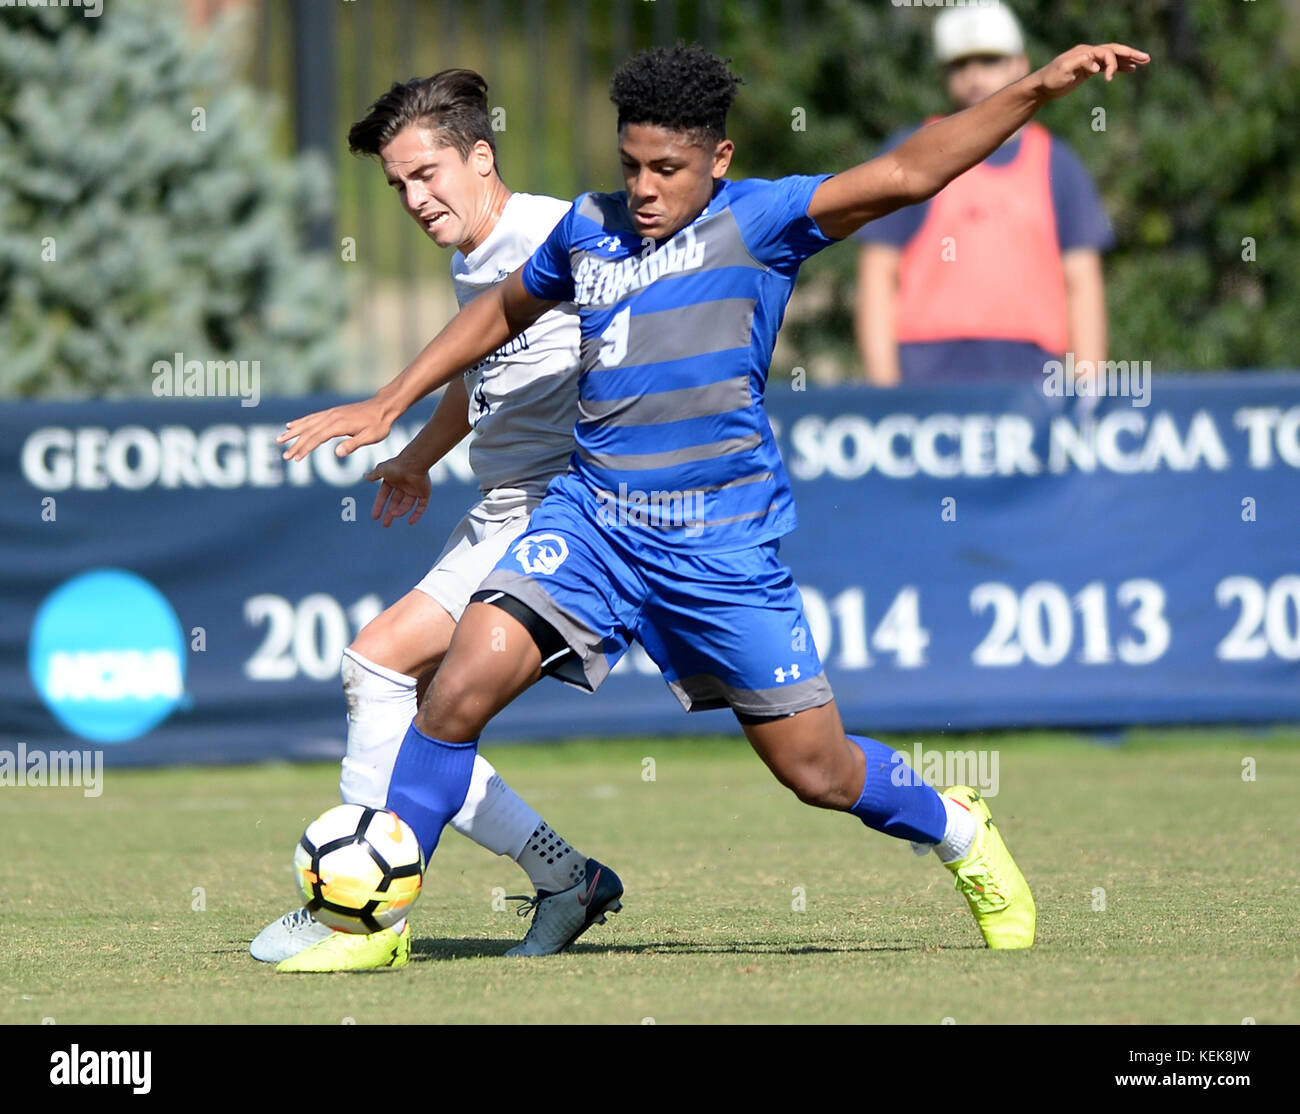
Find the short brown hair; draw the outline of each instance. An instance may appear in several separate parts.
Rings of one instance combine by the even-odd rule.
[[[348,137],[350,152],[361,155],[377,155],[403,128],[417,124],[431,128],[445,145],[453,147],[465,161],[476,142],[483,140],[496,153],[487,100],[488,83],[477,72],[466,69],[449,69],[428,77],[395,84],[370,106],[365,117],[350,128]]]

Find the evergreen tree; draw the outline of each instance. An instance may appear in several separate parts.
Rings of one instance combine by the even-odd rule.
[[[308,160],[292,162],[273,155],[265,101],[233,80],[225,49],[231,26],[194,43],[174,13],[144,0],[114,0],[99,18],[85,18],[79,8],[9,8],[0,19],[0,352],[0,395],[60,397],[147,394],[157,360],[259,360],[262,394],[295,393],[329,383],[338,362],[336,328],[345,303],[334,260],[305,254],[299,243],[302,225],[329,205],[326,168]]]

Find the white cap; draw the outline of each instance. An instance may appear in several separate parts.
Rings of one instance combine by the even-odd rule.
[[[998,3],[984,2],[965,7],[947,9],[936,18],[933,30],[935,56],[938,62],[945,65],[958,59],[975,55],[993,55],[1010,56],[1024,53],[1024,46],[1020,28],[1013,14]]]

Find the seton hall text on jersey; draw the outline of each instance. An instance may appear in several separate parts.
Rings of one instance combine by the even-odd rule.
[[[575,293],[574,303],[578,305],[610,305],[666,275],[700,268],[704,262],[707,245],[697,240],[694,228],[689,225],[659,250],[614,261],[602,261],[590,254],[584,254],[573,273]]]

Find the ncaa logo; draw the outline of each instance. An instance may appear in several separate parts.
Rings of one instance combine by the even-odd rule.
[[[82,573],[59,586],[41,603],[30,634],[28,660],[31,680],[51,713],[67,730],[83,738],[109,744],[126,742],[152,730],[184,701],[185,646],[182,628],[167,599],[151,583],[126,570],[108,568]]]
[[[544,533],[529,536],[520,540],[512,551],[524,572],[531,574],[552,574],[568,557],[568,547],[563,537],[555,534]]]

